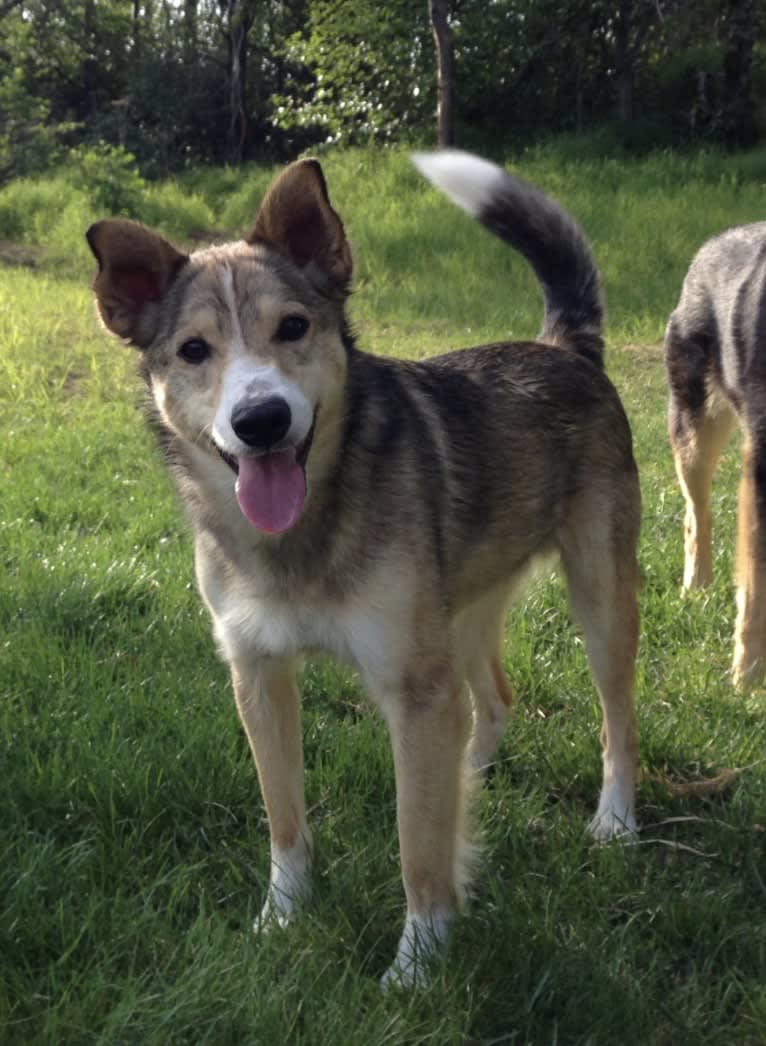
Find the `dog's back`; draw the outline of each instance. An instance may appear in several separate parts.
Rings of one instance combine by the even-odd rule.
[[[707,241],[693,259],[686,276],[678,305],[670,317],[666,333],[665,348],[670,383],[679,398],[693,411],[702,409],[705,398],[720,389],[736,409],[746,408],[743,395],[745,381],[766,378],[766,352],[763,347],[766,334],[766,221],[731,228]]]
[[[458,611],[492,586],[520,578],[534,558],[562,550],[570,516],[583,491],[608,491],[597,507],[595,497],[587,510],[593,527],[619,490],[631,534],[638,528],[639,505],[629,426],[620,402],[603,369],[603,306],[598,272],[587,239],[576,221],[550,197],[491,163],[456,150],[416,157],[416,163],[426,176],[487,229],[518,251],[532,266],[543,290],[544,318],[539,341],[498,343],[459,350],[418,363],[373,357],[352,349],[349,358],[348,425],[341,459],[346,462],[332,488],[348,491],[343,514],[364,512],[355,533],[375,536],[379,549],[405,534],[412,549],[421,548],[420,570],[435,569],[447,604]],[[379,494],[373,504],[364,493],[372,488]]]

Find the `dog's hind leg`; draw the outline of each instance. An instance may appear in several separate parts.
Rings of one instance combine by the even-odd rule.
[[[237,706],[255,761],[269,823],[271,850],[271,868],[268,894],[255,929],[267,928],[271,924],[286,925],[294,914],[297,905],[308,894],[311,851],[311,838],[306,818],[304,790],[304,777],[299,698],[293,663],[289,660],[240,658],[232,663],[232,675]]]
[[[686,505],[684,529],[685,558],[683,588],[688,590],[705,586],[712,581],[712,518],[710,500],[713,476],[722,451],[735,423],[735,415],[729,406],[718,400],[713,411],[700,410],[692,412],[671,395],[669,415],[669,430],[676,471]]]
[[[467,753],[469,767],[483,772],[491,764],[503,734],[513,699],[511,687],[502,666],[502,649],[503,629],[509,596],[505,588],[490,593],[477,603],[462,612],[456,626],[456,635],[464,669],[470,689],[473,709],[473,730]]]
[[[604,496],[591,495],[561,537],[561,553],[573,615],[583,631],[588,659],[602,706],[603,783],[597,811],[590,825],[591,833],[599,840],[634,833],[637,829],[635,814],[635,785],[637,770],[637,731],[633,693],[633,680],[638,641],[639,617],[637,598],[638,572],[635,554],[639,516],[637,485],[627,483]]]
[[[403,880],[407,902],[407,916],[394,961],[382,980],[384,985],[415,986],[427,980],[429,960],[442,953],[459,900],[462,847],[462,825],[466,795],[464,755],[470,724],[466,687],[454,668],[447,651],[437,654],[433,651],[405,668],[400,694],[384,696],[381,704],[391,732],[397,792],[397,815]]]
[[[677,310],[671,317],[666,332],[664,349],[670,392],[668,418],[668,430],[677,475],[685,501],[684,541],[685,555],[683,589],[687,590],[705,586],[712,581],[712,518],[710,504],[712,480],[719,458],[735,422],[734,414],[719,388],[711,360],[721,355],[717,339],[704,330],[689,330]]]
[[[766,440],[748,432],[745,443],[743,458],[743,468],[739,491],[737,563],[737,613],[733,670],[735,682],[741,688],[754,685],[761,681],[766,670]]]

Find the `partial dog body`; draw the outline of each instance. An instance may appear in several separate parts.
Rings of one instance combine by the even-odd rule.
[[[442,947],[460,895],[467,767],[491,763],[512,701],[502,666],[502,630],[507,604],[540,556],[559,554],[603,706],[604,783],[591,831],[601,839],[635,830],[636,733],[632,686],[638,631],[636,545],[641,507],[630,430],[616,393],[603,371],[598,275],[584,236],[570,217],[544,195],[484,161],[455,152],[419,158],[426,174],[491,229],[521,251],[538,273],[545,294],[544,342],[493,344],[417,363],[368,356],[355,346],[343,311],[352,271],[349,247],[316,160],[291,164],[269,190],[248,240],[184,255],[144,227],[115,219],[95,224],[87,235],[100,266],[94,287],[101,316],[109,328],[141,348],[161,439],[194,527],[197,577],[221,650],[231,667],[237,706],[255,758],[271,832],[271,884],[260,922],[287,922],[309,890],[311,837],[306,817],[296,668],[303,653],[326,650],[355,667],[390,729],[397,787],[397,812],[407,917],[388,980],[414,984],[426,958]]]
[[[737,420],[745,436],[739,503],[737,567],[737,614],[733,668],[735,683],[742,687],[760,682],[766,669],[766,353],[763,348],[766,329],[766,222],[728,229],[705,244],[691,262],[678,305],[669,319],[665,340],[665,356],[670,387],[669,432],[677,473],[686,502],[684,590],[705,586],[712,580],[712,519],[710,503],[712,480],[719,457]]]

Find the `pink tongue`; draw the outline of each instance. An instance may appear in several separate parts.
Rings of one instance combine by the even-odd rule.
[[[236,493],[241,510],[250,523],[261,530],[270,533],[280,533],[293,526],[301,512],[306,494],[306,482],[303,467],[297,462],[294,447],[283,451],[267,453],[257,457],[240,457],[238,461],[239,471],[236,486]]]

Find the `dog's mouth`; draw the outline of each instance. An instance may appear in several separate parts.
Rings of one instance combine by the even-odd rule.
[[[296,523],[302,511],[307,492],[306,465],[313,441],[316,422],[316,409],[310,430],[302,441],[294,446],[258,454],[235,457],[215,444],[217,452],[237,476],[235,488],[240,509],[251,524],[263,532],[274,534],[285,532]]]
[[[223,460],[236,475],[239,471],[239,466],[237,458],[224,450],[215,441],[211,441],[215,449]]]

